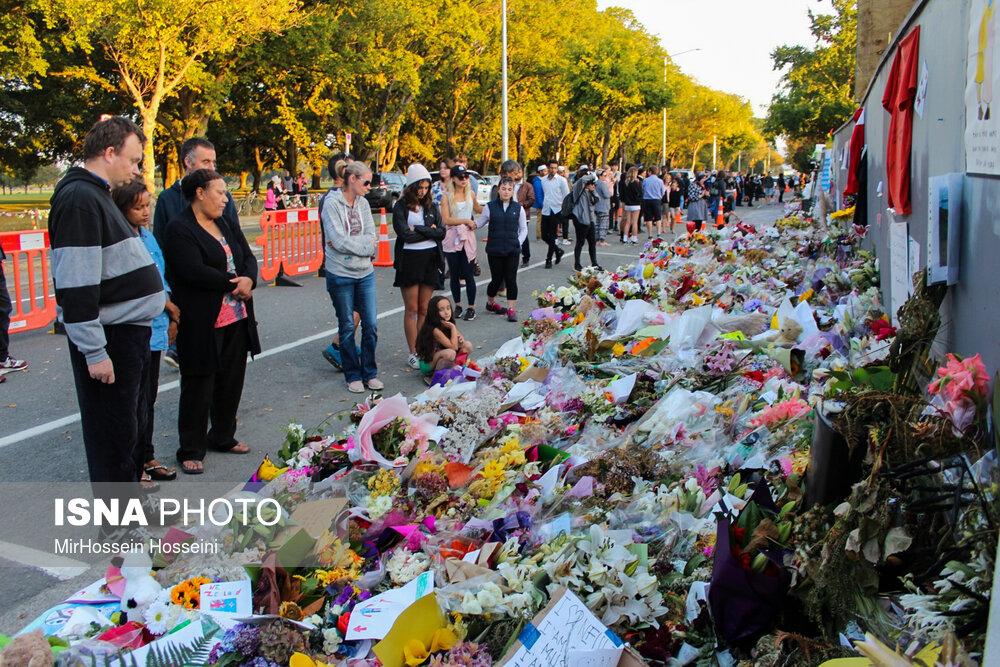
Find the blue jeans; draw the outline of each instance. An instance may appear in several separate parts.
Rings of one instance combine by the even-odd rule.
[[[377,377],[377,368],[375,360],[375,353],[377,341],[377,316],[375,282],[375,275],[373,271],[366,277],[357,279],[334,275],[330,273],[326,275],[327,288],[338,319],[340,348],[342,359],[342,366],[347,383],[363,380],[367,381]],[[359,313],[362,333],[359,359],[355,339],[353,312]]]

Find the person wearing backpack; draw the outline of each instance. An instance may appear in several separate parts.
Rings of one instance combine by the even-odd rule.
[[[598,270],[603,270],[597,262],[596,251],[596,236],[597,214],[594,210],[599,198],[596,193],[596,175],[587,171],[581,170],[575,181],[572,197],[574,201],[574,211],[573,218],[577,238],[574,250],[574,269],[579,271],[583,268],[580,262],[582,247],[587,242],[591,263]]]
[[[543,196],[542,233],[543,239],[548,246],[545,268],[550,269],[553,265],[553,257],[557,265],[564,254],[563,250],[557,247],[558,229],[559,225],[562,220],[562,211],[566,197],[571,194],[568,182],[558,174],[558,160],[550,160],[547,174],[541,177]]]

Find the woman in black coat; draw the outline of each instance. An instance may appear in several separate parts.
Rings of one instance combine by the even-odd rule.
[[[408,182],[400,198],[393,208],[392,223],[396,238],[394,258],[395,277],[394,284],[400,290],[404,306],[404,334],[409,351],[408,364],[411,368],[419,368],[419,359],[416,353],[416,338],[426,316],[428,304],[435,290],[442,289],[445,264],[442,244],[446,231],[439,209],[430,195],[431,176],[423,165],[415,163],[409,166],[406,176]]]
[[[181,378],[178,423],[180,445],[177,456],[183,473],[202,474],[204,456],[209,449],[241,454],[249,452],[249,447],[235,438],[237,412],[242,394],[248,353],[257,355],[261,350],[254,313],[252,294],[258,275],[257,262],[237,222],[222,217],[227,198],[225,181],[214,170],[202,169],[188,174],[182,182],[182,193],[191,205],[170,221],[165,233],[164,252],[174,300],[182,310],[183,316],[178,328],[177,343],[181,366]]]

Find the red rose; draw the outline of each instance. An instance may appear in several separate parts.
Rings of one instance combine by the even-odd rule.
[[[346,637],[346,635],[350,621],[351,612],[346,612],[341,615],[338,619],[337,624],[337,628],[341,635]]]

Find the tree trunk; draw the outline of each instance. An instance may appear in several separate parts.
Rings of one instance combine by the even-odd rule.
[[[289,136],[286,141],[285,169],[294,177],[297,172],[297,159],[298,155],[297,147],[293,138]]]
[[[602,165],[607,163],[610,148],[611,136],[611,132],[612,128],[610,119],[605,119],[603,125],[603,138],[601,150],[601,157],[600,164]]]
[[[252,170],[253,176],[253,190],[259,193],[260,189],[262,172],[264,165],[263,159],[262,159],[259,146],[254,146],[253,150],[254,154],[254,161]]]
[[[699,142],[695,147],[692,152],[691,170],[695,172],[697,161],[697,154],[705,144],[705,142]]]
[[[323,166],[324,166],[322,158],[317,155],[312,166],[312,171],[310,189],[315,191],[321,189],[321,177]]]
[[[165,189],[171,186],[174,182],[180,178],[179,169],[179,164],[173,151],[171,151],[165,164],[164,175],[163,180]]]
[[[526,146],[527,142],[527,132],[524,124],[519,124],[517,134],[518,138],[517,143],[517,151],[518,161],[522,166],[526,176],[530,175],[530,171],[527,162],[528,159]]]
[[[242,192],[247,190],[247,181],[250,175],[250,171],[239,171],[240,184],[239,188]]]
[[[455,125],[453,118],[446,121],[446,149],[447,157],[453,157],[457,155],[457,139]]]
[[[384,169],[388,169],[397,163],[399,150],[399,133],[396,132],[386,148],[383,158]]]
[[[156,120],[159,108],[159,99],[155,94],[149,104],[141,109],[142,127],[145,138],[145,143],[143,149],[143,178],[149,191],[155,192],[155,172],[154,143],[156,127]]]

